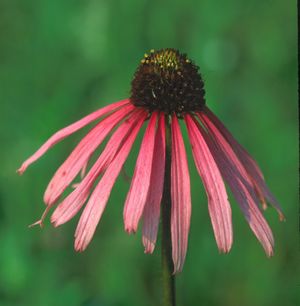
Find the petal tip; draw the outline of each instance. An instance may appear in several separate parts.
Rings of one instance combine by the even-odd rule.
[[[55,227],[57,227],[59,217],[58,219],[56,212],[57,211],[54,211],[50,219],[51,224]]]
[[[61,225],[58,221],[59,220],[52,220],[51,218],[51,224],[52,224],[54,228],[56,228]]]
[[[230,252],[230,248],[227,248],[223,247],[218,249],[219,250],[219,254],[228,254]]]
[[[53,195],[46,190],[45,194],[44,192],[43,200],[45,204],[45,205],[49,206],[47,205],[51,205],[55,203],[56,199],[53,198]]]
[[[22,176],[25,171],[27,169],[22,165],[21,167],[16,170],[16,173],[21,176],[21,174]]]
[[[277,213],[279,214],[279,221],[281,222],[285,222],[286,220],[286,219],[285,215],[281,212]]]
[[[174,269],[172,275],[175,275],[182,272],[182,266],[178,266],[180,267],[174,267]]]
[[[129,234],[135,234],[137,230],[135,227],[129,226],[131,227],[125,227],[125,231]]]
[[[225,248],[223,253],[226,254],[228,254],[231,250],[231,245],[230,245]]]
[[[50,221],[53,226],[53,227],[57,228],[58,227],[65,223],[67,221],[64,218],[64,216],[59,216],[56,212],[55,210],[52,216],[51,215]]]
[[[79,242],[75,240],[74,249],[76,252],[81,253],[86,250],[87,245],[83,244],[85,243]]]
[[[144,253],[145,254],[152,254],[153,253],[153,249],[145,248]]]
[[[143,239],[144,251],[145,254],[152,254],[154,250],[155,246],[155,243],[150,241],[147,239]]]

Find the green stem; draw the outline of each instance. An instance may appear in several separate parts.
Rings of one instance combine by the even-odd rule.
[[[162,251],[162,279],[163,301],[163,306],[175,306],[175,278],[173,274],[172,248],[171,239],[171,130],[170,125],[169,116],[165,116],[166,126],[166,151],[165,170],[165,174],[163,195],[161,207],[162,231],[161,247]]]

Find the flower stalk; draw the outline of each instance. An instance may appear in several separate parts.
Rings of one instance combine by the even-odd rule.
[[[176,306],[175,297],[175,277],[173,273],[174,267],[172,257],[171,229],[171,135],[170,118],[166,114],[165,118],[166,126],[166,151],[165,170],[165,174],[163,194],[162,202],[161,206],[162,236],[161,241],[162,263],[162,282],[163,306]]]

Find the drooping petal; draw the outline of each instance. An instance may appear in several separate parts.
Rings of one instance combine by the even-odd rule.
[[[227,151],[220,139],[213,140],[212,133],[210,135],[206,134],[203,135],[216,162],[222,175],[228,184],[241,209],[253,232],[262,245],[267,255],[270,256],[273,254],[273,249],[274,241],[272,232],[269,226],[257,205],[257,199],[255,194],[248,182],[244,180],[242,173],[241,165],[236,157],[235,159],[233,155]]]
[[[153,158],[151,174],[150,185],[145,207],[144,206],[143,219],[143,244],[145,248],[145,253],[152,253],[154,249],[156,242],[159,222],[160,212],[160,206],[163,192],[163,188],[165,171],[165,120],[163,112],[159,117],[158,127],[156,132]]]
[[[172,254],[174,266],[174,273],[181,271],[184,263],[187,250],[189,229],[190,228],[191,206],[190,184],[190,180],[187,159],[184,144],[177,117],[173,114],[171,126],[172,136],[172,145],[171,176],[171,196],[172,200],[171,223],[172,250]]]
[[[212,111],[205,107],[203,114],[219,131],[230,145],[242,163],[252,181],[255,190],[264,208],[266,207],[265,199],[269,201],[277,211],[279,215],[280,220],[284,220],[284,217],[281,206],[270,191],[265,182],[263,174],[259,167],[255,161],[243,147],[237,141],[223,124]]]
[[[241,162],[235,153],[233,149],[227,141],[221,132],[216,127],[213,123],[213,122],[209,120],[205,113],[201,112],[197,114],[201,122],[204,124],[208,131],[210,135],[213,139],[215,143],[217,143],[220,148],[224,153],[230,159],[232,163],[235,167],[237,171],[237,174],[242,183],[246,186],[249,191],[254,192],[254,187],[251,179],[248,175],[246,170]],[[259,202],[257,201],[256,205],[259,205]]]
[[[222,168],[222,174],[225,179],[230,187],[234,196],[239,204],[243,212],[245,217],[249,224],[253,232],[262,245],[265,251],[268,256],[273,256],[273,249],[274,241],[272,232],[269,226],[255,202],[255,195],[250,193],[243,183],[238,179],[238,175],[234,169],[234,167],[226,157],[222,157],[225,162],[219,161],[219,167]],[[216,154],[222,154],[221,152]],[[218,160],[218,156],[216,159]]]
[[[125,121],[121,124],[112,136],[108,142],[105,148],[101,154],[88,173],[81,182],[77,185],[76,189],[65,198],[63,202],[58,205],[53,214],[51,218],[51,222],[56,226],[58,226],[70,220],[74,216],[75,216],[84,204],[87,199],[90,192],[95,181],[105,170],[111,162],[122,145],[127,136],[139,120],[140,122],[141,115],[141,111],[137,110]]]
[[[74,133],[80,129],[104,115],[108,114],[108,113],[116,110],[116,109],[129,103],[129,99],[127,99],[109,105],[98,110],[88,115],[76,122],[62,129],[57,132],[46,141],[37,151],[24,162],[18,170],[17,170],[19,174],[23,174],[27,167],[38,159],[43,155],[53,146],[65,138]]]
[[[144,111],[140,116],[139,120],[136,124],[113,160],[108,167],[103,176],[94,190],[80,218],[75,234],[75,249],[78,251],[84,251],[91,240],[101,217],[104,210],[114,184],[130,151],[136,137],[140,129],[146,118],[147,115]]]
[[[210,151],[202,135],[206,132],[201,127],[195,123],[190,115],[186,115],[185,119],[191,144],[193,155],[197,170],[202,179],[208,199],[208,204],[209,212],[214,232],[218,247],[221,252],[227,252],[231,249],[233,232],[232,229],[231,208],[228,199],[226,190],[220,172]]]
[[[135,168],[133,177],[129,191],[125,202],[124,211],[123,215],[124,219],[125,230],[129,233],[136,232],[140,218],[143,212],[147,197],[150,184],[151,172],[153,156],[155,136],[155,132],[157,117],[157,112],[155,112],[150,116],[150,121],[146,130],[140,149]]]
[[[126,105],[99,123],[83,138],[65,161],[56,172],[48,185],[44,195],[44,202],[48,205],[55,203],[62,193],[73,180],[84,166],[96,149],[117,124],[121,122],[134,108],[134,105]]]
[[[272,232],[268,224],[255,202],[255,195],[250,193],[244,185],[240,181],[235,178],[231,178],[230,176],[235,174],[229,172],[229,174],[223,174],[228,183],[231,188],[233,194],[240,205],[245,217],[249,224],[253,232],[263,247],[267,255],[272,257],[273,253],[274,240]]]

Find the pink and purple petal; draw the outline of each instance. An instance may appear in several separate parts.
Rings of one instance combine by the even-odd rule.
[[[164,178],[165,172],[165,117],[163,113],[161,113],[159,118],[157,131],[156,132],[153,158],[151,174],[150,185],[148,194],[143,214],[143,244],[145,248],[145,253],[152,253],[154,250],[156,242],[158,229],[160,213],[160,208],[163,191]]]
[[[202,136],[205,132],[201,126],[196,124],[190,115],[186,115],[185,119],[190,140],[194,159],[198,172],[202,179],[208,199],[208,205],[210,217],[218,247],[221,252],[229,252],[232,244],[233,236],[232,226],[231,209],[228,199],[226,190],[220,172],[203,136]]]
[[[263,174],[259,167],[253,158],[249,154],[237,141],[219,119],[214,114],[208,107],[205,107],[203,114],[206,118],[206,120],[211,122],[218,130],[223,136],[234,151],[246,170],[248,175],[252,182],[254,189],[260,200],[262,204],[264,209],[267,207],[266,204],[265,199],[276,209],[279,215],[280,220],[284,220],[285,218],[280,205],[273,195],[270,191],[265,182]]]
[[[147,197],[150,184],[151,172],[154,148],[155,138],[155,133],[157,117],[157,112],[154,112],[151,116],[142,142],[137,160],[133,177],[129,191],[125,202],[124,211],[123,215],[124,219],[125,230],[129,233],[136,232],[138,224],[143,212]]]
[[[253,232],[262,245],[267,255],[270,256],[273,254],[273,249],[274,241],[272,232],[268,224],[264,218],[257,204],[258,200],[252,187],[245,176],[245,170],[238,159],[235,154],[217,131],[207,124],[207,123],[200,114],[201,120],[209,130],[209,134],[204,134],[205,139],[216,162],[220,170],[222,175],[228,184],[241,209]]]
[[[139,120],[136,124],[113,160],[106,170],[103,176],[94,190],[80,218],[75,234],[75,249],[78,251],[82,251],[86,249],[92,238],[101,217],[105,208],[113,186],[125,162],[137,135],[146,118],[147,115],[144,111],[140,116]]]
[[[48,205],[54,204],[67,187],[84,167],[92,154],[117,124],[118,124],[133,111],[134,107],[131,105],[126,105],[100,122],[83,138],[65,161],[58,169],[49,183],[44,195],[44,202]]]
[[[122,145],[124,141],[130,132],[140,119],[142,110],[137,110],[125,121],[121,124],[112,136],[108,142],[104,150],[101,154],[88,173],[81,182],[77,185],[76,189],[65,198],[63,202],[58,205],[51,218],[51,222],[56,226],[58,226],[70,220],[81,208],[84,204],[88,197],[95,181],[105,170],[112,161],[118,151]]]
[[[171,197],[172,201],[171,220],[172,255],[174,266],[174,273],[178,272],[182,270],[186,255],[188,242],[188,237],[190,225],[191,209],[190,180],[187,159],[183,140],[178,120],[175,114],[172,117],[171,129],[172,135],[172,144],[171,177]]]

